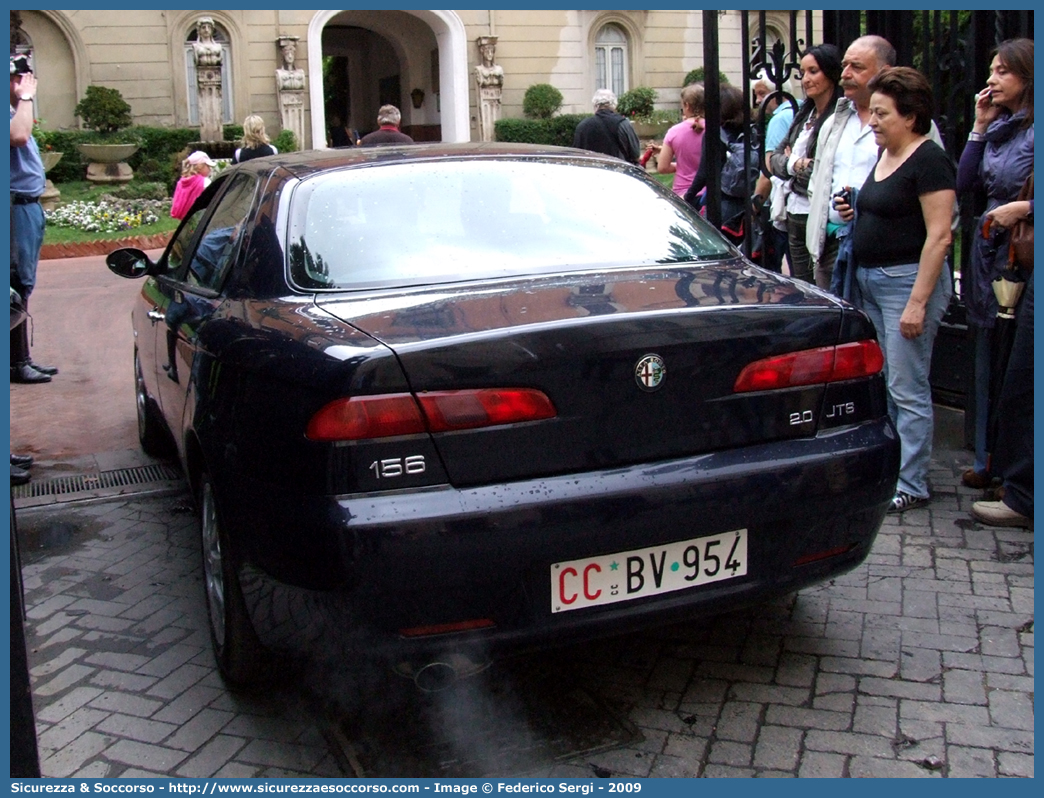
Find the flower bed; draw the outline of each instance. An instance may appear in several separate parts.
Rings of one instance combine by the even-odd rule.
[[[159,221],[158,212],[165,206],[169,213],[169,202],[140,200],[120,200],[108,198],[97,202],[76,201],[65,204],[52,211],[46,211],[47,223],[58,227],[72,228],[85,232],[117,233]]]

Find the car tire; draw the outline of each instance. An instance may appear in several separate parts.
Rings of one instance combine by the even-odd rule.
[[[221,677],[231,688],[246,690],[263,686],[272,680],[271,659],[258,638],[248,615],[237,571],[233,549],[221,524],[212,480],[205,471],[200,477],[198,501],[200,519],[203,574],[209,626],[213,649]]]
[[[150,456],[163,457],[171,454],[173,449],[171,437],[160,416],[154,400],[149,396],[145,384],[138,352],[135,348],[134,356],[136,413],[139,439],[142,450]]]

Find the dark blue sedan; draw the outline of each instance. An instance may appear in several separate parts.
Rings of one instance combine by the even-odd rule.
[[[881,353],[868,317],[817,289],[756,268],[674,195],[624,162],[567,149],[478,144],[340,150],[261,158],[222,173],[197,201],[157,264],[135,249],[110,254],[109,268],[125,277],[147,277],[133,313],[135,385],[141,443],[151,453],[175,449],[198,501],[206,592],[215,651],[223,676],[234,685],[256,683],[272,673],[268,651],[380,655],[419,675],[431,662],[451,671],[499,653],[580,640],[735,607],[799,589],[851,569],[866,558],[895,489],[900,445],[886,412]]]

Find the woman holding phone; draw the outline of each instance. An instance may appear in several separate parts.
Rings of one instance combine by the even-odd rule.
[[[1033,169],[1033,94],[1034,42],[1028,38],[1003,41],[994,54],[986,87],[976,97],[974,125],[960,159],[957,178],[957,192],[985,191],[988,207],[977,225],[971,257],[970,279],[965,281],[964,293],[968,319],[975,332],[975,383],[974,387],[975,457],[973,466],[963,473],[962,482],[969,487],[987,488],[993,480],[990,452],[993,447],[991,416],[1010,345],[993,340],[998,305],[991,284],[1007,267],[1009,230],[1021,219],[1032,215],[1032,202],[1016,201],[1021,188]]]

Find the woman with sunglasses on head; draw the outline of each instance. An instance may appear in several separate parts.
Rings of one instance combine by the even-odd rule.
[[[819,130],[824,122],[834,111],[838,98],[843,95],[840,85],[842,53],[833,44],[821,44],[808,49],[801,57],[801,83],[806,98],[796,114],[784,139],[769,157],[769,166],[773,175],[786,181],[786,211],[790,275],[814,284],[812,265],[805,241],[805,235],[810,205],[808,194],[808,185],[814,165]]]
[[[990,455],[994,441],[992,418],[1001,376],[1010,348],[1010,342],[995,341],[994,332],[998,306],[991,284],[1008,266],[1009,230],[1021,219],[1032,216],[1032,202],[1016,201],[1020,189],[1033,170],[1033,40],[1016,39],[1003,42],[994,54],[986,87],[975,96],[975,124],[960,159],[957,180],[957,192],[982,191],[986,194],[987,207],[977,226],[971,256],[970,279],[965,280],[964,290],[968,319],[975,331],[975,419],[975,457],[973,466],[964,472],[961,480],[968,487],[987,488],[993,480]]]

